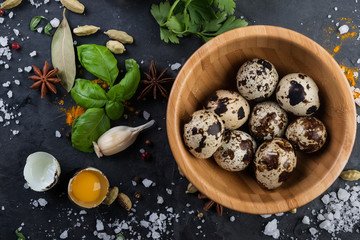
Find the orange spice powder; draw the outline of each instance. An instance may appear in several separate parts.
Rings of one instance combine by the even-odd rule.
[[[340,65],[340,66],[349,82],[350,82],[351,86],[355,86],[356,85],[356,81],[358,78],[355,73],[359,72],[359,69],[357,68],[352,68],[342,65]]]
[[[106,82],[100,79],[94,79],[96,80],[92,80],[92,82],[99,84],[101,87],[105,89],[105,88],[109,87],[109,84]]]
[[[76,118],[80,116],[84,113],[85,113],[86,109],[79,106],[73,106],[68,109],[60,109],[66,113],[66,125],[67,123],[70,127],[71,126]]]

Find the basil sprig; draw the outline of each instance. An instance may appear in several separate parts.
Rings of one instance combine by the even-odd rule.
[[[72,143],[73,147],[81,151],[88,152],[93,152],[92,142],[97,140],[100,136],[110,128],[110,120],[118,120],[123,114],[124,110],[124,106],[123,102],[130,99],[136,92],[140,79],[140,71],[138,65],[134,59],[127,59],[125,62],[127,72],[123,79],[117,84],[111,87],[109,91],[107,92],[97,84],[85,79],[75,79],[75,85],[71,91],[71,95],[77,104],[82,107],[87,108],[86,112],[75,120],[72,126]],[[111,72],[117,75],[119,71],[117,67],[117,62],[115,58],[107,57],[101,58],[105,61],[100,61],[100,57],[94,62],[89,61],[97,55],[100,48],[104,56],[109,56],[107,48],[105,51],[100,46],[92,44],[86,46],[82,45],[78,47],[79,60],[81,55],[82,63],[88,67],[83,66],[90,72],[96,76],[101,75],[106,76],[106,70],[111,68]],[[116,78],[110,77],[111,81],[114,82]]]
[[[35,31],[36,30],[39,23],[40,23],[41,19],[47,19],[43,16],[36,16],[32,18],[30,22],[30,27],[31,31]]]

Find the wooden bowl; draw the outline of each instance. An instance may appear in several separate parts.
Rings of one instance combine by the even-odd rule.
[[[200,191],[216,202],[230,209],[253,214],[269,214],[283,212],[299,207],[311,201],[320,195],[336,180],[348,161],[354,143],[356,131],[356,110],[349,84],[338,64],[322,47],[310,39],[296,32],[284,28],[269,26],[252,26],[241,28],[224,33],[205,44],[191,56],[180,71],[172,88],[167,110],[167,131],[170,144],[173,154],[179,166],[189,181],[193,183]],[[266,59],[274,64],[281,78],[288,73],[302,72],[308,75],[314,79],[320,90],[320,98],[321,104],[318,116],[326,125],[329,135],[327,142],[321,151],[314,154],[306,154],[298,153],[298,164],[292,176],[278,189],[271,191],[265,190],[258,185],[253,172],[250,168],[242,172],[233,173],[226,171],[219,167],[213,159],[197,159],[185,148],[183,140],[183,127],[185,122],[194,111],[201,109],[209,95],[219,89],[236,89],[236,72],[245,61],[256,57]]]

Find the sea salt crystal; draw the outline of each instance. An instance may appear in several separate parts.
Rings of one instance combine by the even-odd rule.
[[[159,196],[157,196],[157,204],[163,204],[164,202],[164,201],[163,197]]]
[[[2,24],[3,23],[5,19],[2,17],[0,17],[0,24]]]
[[[30,66],[28,66],[24,68],[25,71],[29,73],[32,69],[32,67]]]
[[[149,217],[149,221],[151,222],[155,222],[159,217],[157,213],[152,213]]]
[[[3,48],[4,47],[8,46],[8,37],[0,37],[0,44]]]
[[[8,98],[12,98],[13,97],[13,93],[10,89],[7,93]]]
[[[84,215],[88,213],[84,210],[82,210],[78,213],[81,215]]]
[[[179,63],[174,63],[176,64],[173,64],[169,67],[171,67],[171,70],[174,70],[172,71],[177,70],[181,67],[181,64]]]
[[[334,7],[334,10],[337,11],[339,9],[336,7]]]
[[[57,28],[59,26],[60,22],[61,21],[57,18],[55,18],[51,20],[50,23],[53,28]]]
[[[278,228],[277,230],[277,225],[278,221],[275,219],[271,220],[273,221],[268,222],[266,226],[265,225],[264,234],[268,236],[272,236],[274,239],[278,239],[280,235],[280,232]]]
[[[343,25],[339,27],[338,30],[340,33],[342,35],[348,32],[349,30],[349,26],[347,25]]]
[[[138,184],[134,181],[132,181],[132,185],[135,186]]]
[[[145,187],[147,188],[151,186],[153,182],[153,181],[150,180],[145,178],[142,182]]]
[[[266,215],[259,215],[264,218],[268,218],[272,216],[273,215],[270,214]]]
[[[140,221],[140,226],[145,227],[143,228],[148,228],[150,225],[151,224],[147,221],[143,220]]]
[[[39,205],[43,207],[47,205],[48,202],[43,198],[40,198],[36,201],[38,201]]]
[[[104,226],[102,221],[98,219],[96,221],[96,230],[99,231],[103,231],[104,230]]]
[[[168,188],[166,188],[166,192],[170,195],[172,195],[172,190]]]
[[[145,120],[149,120],[150,117],[150,113],[146,112],[148,111],[143,111],[143,116]]]
[[[325,220],[325,218],[322,214],[318,214],[317,217],[318,220],[321,221]]]
[[[329,195],[325,194],[327,195],[324,195],[321,199],[322,201],[325,205],[329,203],[330,201]]]
[[[32,203],[32,204],[34,207],[38,207],[39,204],[38,204],[37,200],[34,200]]]
[[[304,216],[303,220],[302,218],[302,223],[308,225],[310,224],[310,218],[308,216]]]
[[[9,87],[11,83],[12,82],[8,81],[4,83],[1,85],[4,87]]]
[[[331,17],[331,15],[326,16],[330,19]]]
[[[18,71],[19,73],[23,72],[23,69],[19,68],[18,67]]]
[[[319,232],[313,227],[312,226],[309,230],[310,234],[313,236],[314,236]]]
[[[360,64],[360,57],[357,61],[358,64]]]
[[[281,216],[285,214],[283,213],[279,213],[275,214],[277,216]]]
[[[14,34],[17,36],[18,36],[20,32],[19,31],[18,29],[13,29]]]
[[[60,236],[60,239],[64,239],[68,238],[68,230],[66,230],[62,232]]]
[[[14,82],[16,85],[20,85],[20,81],[18,80],[14,80]]]
[[[37,54],[37,52],[35,51],[33,51],[29,53],[30,57],[35,57]]]
[[[2,205],[1,210],[4,211],[5,209],[4,205],[3,207]]]
[[[25,189],[29,189],[29,185],[26,183],[25,182],[24,187]]]
[[[8,14],[8,16],[10,19],[13,18],[14,14],[12,11]]]
[[[340,190],[339,188],[337,195],[338,193],[338,197],[340,200],[347,201],[349,199],[350,195],[345,189],[340,188]]]
[[[60,138],[61,138],[61,134],[57,129],[55,132],[55,137]]]
[[[43,29],[43,27],[39,27],[36,29],[38,33],[42,33]]]
[[[322,229],[324,229],[330,232],[333,232],[334,227],[329,220],[327,220],[323,221],[322,223],[320,223],[319,227]]]
[[[229,220],[231,221],[229,222],[234,222],[235,221],[235,217],[233,216],[231,216]]]
[[[5,69],[9,69],[9,65],[7,64],[5,64],[4,67]]]

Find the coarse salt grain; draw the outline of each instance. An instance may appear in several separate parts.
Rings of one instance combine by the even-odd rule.
[[[19,36],[20,33],[18,29],[13,29],[14,34],[17,36]]]
[[[60,239],[64,239],[68,238],[68,230],[66,230],[62,232],[60,236]]]
[[[9,87],[11,83],[12,82],[8,81],[4,83],[1,85],[4,87]]]
[[[13,18],[14,14],[12,11],[8,14],[8,16],[10,19]]]
[[[30,57],[35,57],[37,54],[37,52],[35,51],[33,51],[29,53]]]
[[[53,28],[57,28],[59,26],[60,22],[60,20],[56,18],[55,18],[51,20],[50,23]]]
[[[181,64],[179,63],[174,63],[176,64],[173,64],[169,67],[171,67],[171,70],[174,70],[172,71],[177,70],[181,67]]]
[[[8,98],[12,98],[13,97],[13,93],[10,89],[7,93]]]
[[[304,216],[303,220],[302,218],[302,223],[308,225],[310,224],[310,218],[308,216]]]
[[[104,226],[102,221],[98,219],[96,219],[96,230],[99,231],[103,231],[104,230]]]
[[[349,30],[349,26],[347,25],[343,25],[338,28],[340,34],[342,35],[348,32]]]
[[[234,222],[235,221],[235,217],[233,216],[230,217],[230,222]]]
[[[268,218],[272,216],[273,215],[270,214],[266,215],[259,215],[264,218]]]
[[[150,113],[146,112],[148,111],[143,111],[143,116],[145,120],[149,120],[150,117]]]
[[[172,195],[172,190],[168,188],[166,188],[166,192],[170,195]]]
[[[151,186],[153,182],[153,181],[150,180],[145,178],[145,180],[144,178],[142,182],[143,184],[146,188],[147,188]]]
[[[55,132],[55,137],[57,138],[61,138],[61,134],[57,129]]]
[[[43,198],[40,198],[36,201],[38,201],[39,205],[43,207],[47,205],[48,202]]]
[[[38,33],[42,33],[43,29],[43,27],[39,27],[36,29]]]
[[[164,202],[164,201],[163,197],[159,196],[157,196],[157,204],[163,204]]]
[[[29,73],[32,69],[32,67],[30,66],[28,66],[24,68],[25,71]]]
[[[275,219],[271,220],[273,221],[268,222],[266,226],[265,225],[264,233],[265,235],[273,237],[274,239],[278,239],[280,235],[280,232],[278,228],[277,229],[277,225],[278,221]]]
[[[14,82],[16,85],[20,85],[20,81],[18,80],[14,80]]]

